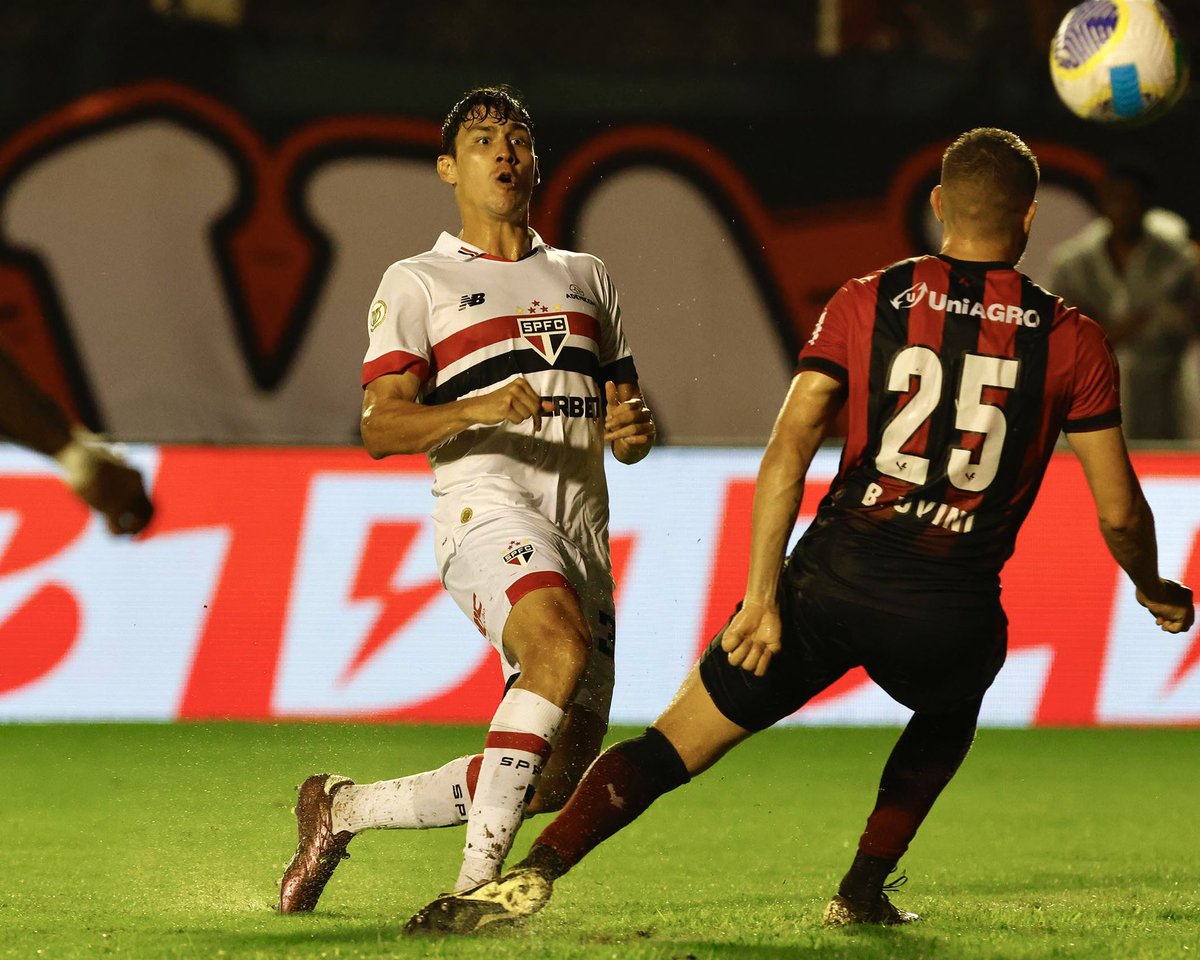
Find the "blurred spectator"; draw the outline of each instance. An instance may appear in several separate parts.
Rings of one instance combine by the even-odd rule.
[[[1184,395],[1191,387],[1191,377],[1181,378],[1183,360],[1197,336],[1200,301],[1197,248],[1189,239],[1187,222],[1175,213],[1153,206],[1155,182],[1151,168],[1135,159],[1111,164],[1098,195],[1101,216],[1053,252],[1051,288],[1103,325],[1121,361],[1125,435],[1132,439],[1180,439],[1185,412],[1196,405],[1197,397]]]

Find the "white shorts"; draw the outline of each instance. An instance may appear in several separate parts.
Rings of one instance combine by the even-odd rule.
[[[521,670],[519,664],[508,660],[502,641],[505,624],[513,606],[531,591],[546,587],[565,587],[576,592],[591,635],[591,655],[573,701],[607,720],[614,683],[615,609],[610,565],[588,555],[564,537],[562,531],[534,509],[512,508],[481,519],[441,541],[436,554],[444,586],[461,609],[499,652],[506,683]]]

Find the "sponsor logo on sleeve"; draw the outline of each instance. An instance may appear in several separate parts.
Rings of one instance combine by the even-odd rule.
[[[374,332],[385,319],[387,311],[387,304],[381,299],[375,301],[372,305],[369,312],[369,332]]]

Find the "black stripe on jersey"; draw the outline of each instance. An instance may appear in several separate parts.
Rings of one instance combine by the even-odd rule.
[[[983,495],[982,506],[1007,510],[1009,503],[997,504],[996,497],[1002,497],[1011,502],[1016,493],[1017,480],[1027,460],[1044,442],[1040,435],[1042,420],[1050,336],[1057,299],[1035,285],[1028,277],[1021,276],[1021,309],[1036,310],[1042,319],[1038,327],[1017,326],[1014,353],[1019,362],[1017,385],[1008,394],[1004,408],[1006,435],[996,476]],[[1055,438],[1050,438],[1046,451],[1052,448]]]
[[[983,319],[976,315],[947,312],[943,314],[942,343],[938,352],[943,364],[942,395],[928,422],[928,442],[925,454],[931,460],[929,478],[922,495],[939,501],[944,500],[950,487],[947,474],[950,450],[961,443],[962,434],[956,426],[957,402],[961,387],[965,354],[977,352]],[[979,306],[985,304],[987,269],[964,269],[957,264],[950,263],[947,299],[964,299]]]
[[[626,356],[606,365],[601,368],[601,380],[617,383],[632,384],[638,382],[638,374],[632,356]]]
[[[1120,425],[1122,421],[1121,412],[1119,408],[1106,413],[1087,418],[1065,421],[1063,429],[1064,433],[1077,433],[1094,431]]]
[[[875,307],[875,320],[872,332],[868,386],[867,434],[869,441],[862,458],[863,468],[871,480],[878,479],[879,473],[875,466],[886,425],[896,413],[901,395],[891,393],[886,388],[891,363],[894,356],[907,342],[910,305],[897,306],[892,303],[913,286],[916,260],[906,260],[889,267],[879,277]]]
[[[848,382],[848,373],[845,367],[831,360],[821,357],[807,357],[800,360],[796,369],[797,373],[809,370],[820,372],[829,376],[844,384]]]
[[[506,380],[513,376],[555,370],[571,371],[591,378],[600,384],[600,366],[595,354],[586,348],[564,346],[554,364],[550,364],[534,349],[515,349],[480,362],[441,383],[422,398],[424,404],[433,405],[450,402],[472,392]]]

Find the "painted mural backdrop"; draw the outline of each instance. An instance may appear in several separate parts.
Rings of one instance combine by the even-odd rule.
[[[430,247],[442,229],[458,229],[452,196],[432,171],[438,141],[435,123],[388,116],[337,117],[306,124],[270,146],[229,106],[175,83],[147,82],[86,97],[24,128],[0,146],[0,338],[58,399],[116,437],[153,442],[345,443],[357,440],[359,367],[366,343],[366,309],[389,263]],[[929,249],[937,235],[925,203],[945,142],[931,142],[901,157],[880,151],[878,182],[863,195],[786,210],[767,207],[762,195],[776,184],[756,183],[712,143],[668,126],[617,126],[543,160],[544,180],[535,198],[534,224],[549,242],[589,250],[605,259],[620,288],[629,336],[649,395],[667,439],[676,443],[762,443],[792,371],[793,358],[828,296],[844,281],[890,261]],[[1101,168],[1089,154],[1051,142],[1034,142],[1045,172],[1038,223],[1024,266],[1036,279],[1045,273],[1047,251],[1094,215],[1083,197]],[[771,146],[748,140],[744,159]],[[802,174],[819,180],[829,172],[819,166]]]

